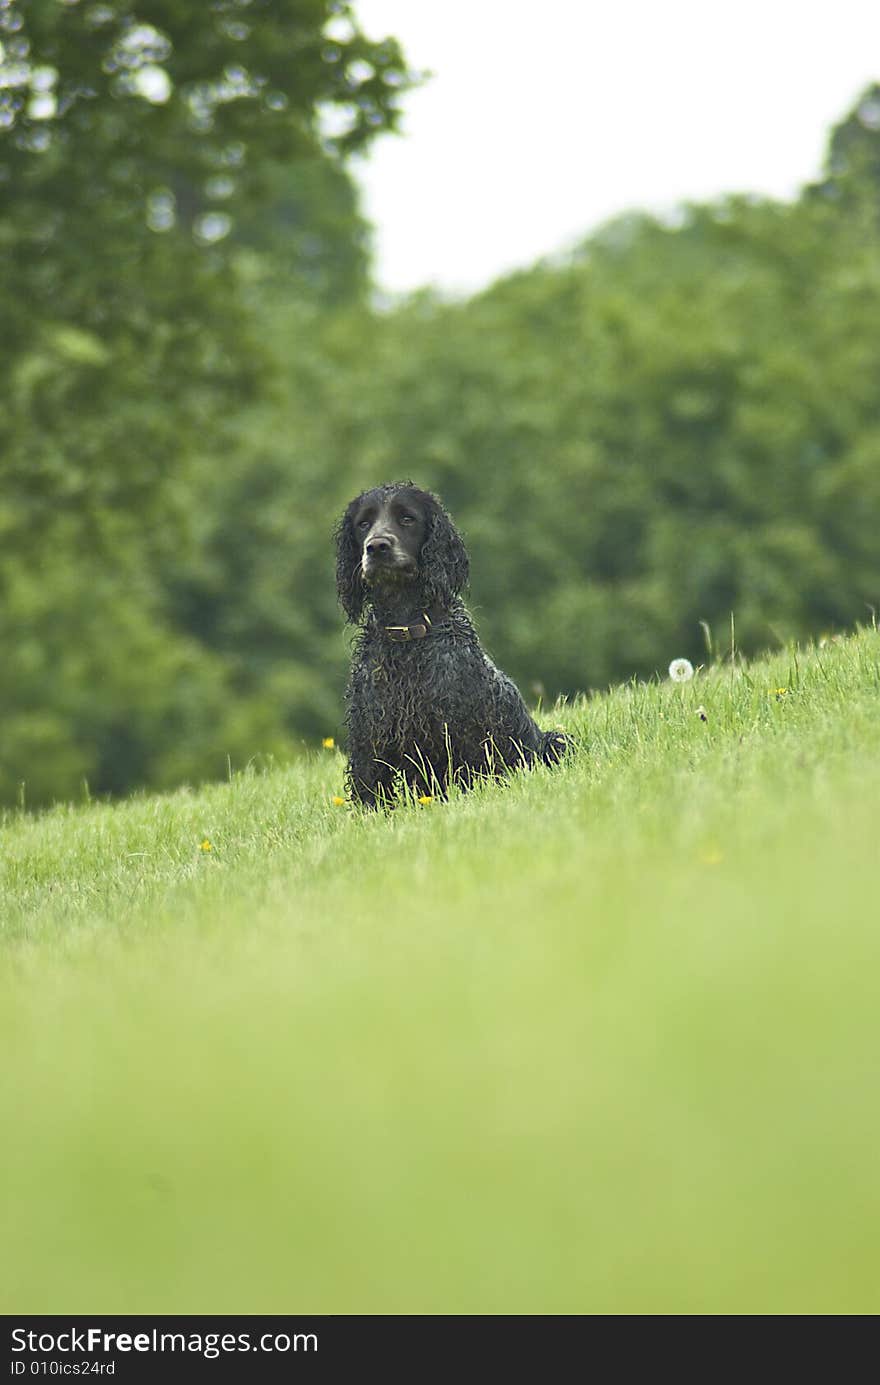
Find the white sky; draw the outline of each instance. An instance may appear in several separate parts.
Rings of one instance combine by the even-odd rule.
[[[863,87],[880,77],[880,0],[517,0],[353,0],[361,27],[374,39],[391,33],[400,39],[411,65],[434,72],[424,87],[405,98],[404,135],[381,137],[367,159],[354,165],[367,214],[374,226],[379,285],[396,293],[430,283],[452,293],[479,288],[500,274],[567,247],[612,215],[634,207],[665,211],[681,201],[706,199],[727,191],[754,191],[786,198],[819,171],[828,128],[850,108]]]

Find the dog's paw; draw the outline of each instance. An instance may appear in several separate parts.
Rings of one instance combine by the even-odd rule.
[[[545,732],[542,748],[542,758],[544,763],[552,765],[558,763],[570,747],[569,738],[563,733],[559,731]]]

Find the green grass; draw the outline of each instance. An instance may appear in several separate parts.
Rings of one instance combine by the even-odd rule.
[[[553,713],[581,739],[578,754],[554,772],[538,771],[466,796],[374,816],[335,805],[344,762],[333,750],[283,772],[245,775],[203,791],[8,818],[0,833],[1,965],[0,1311],[44,1313],[876,1313],[880,1307],[878,984],[880,973],[880,634],[870,629],[852,638],[739,668],[713,667],[686,685],[633,685]]]

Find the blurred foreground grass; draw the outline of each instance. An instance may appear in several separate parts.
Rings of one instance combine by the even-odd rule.
[[[450,801],[368,816],[332,802],[341,791],[342,759],[330,750],[307,764],[191,793],[7,819],[0,836],[2,1108],[0,1312],[645,1313],[875,1313],[880,1307],[878,1043],[880,755],[880,633],[871,631],[741,668],[711,668],[686,684],[628,686],[558,713],[581,742],[569,763]]]

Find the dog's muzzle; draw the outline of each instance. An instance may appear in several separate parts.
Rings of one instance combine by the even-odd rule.
[[[408,556],[402,554],[397,543],[393,537],[383,535],[371,536],[365,541],[361,564],[362,573],[365,579],[380,573],[388,574],[409,572],[413,568]]]

